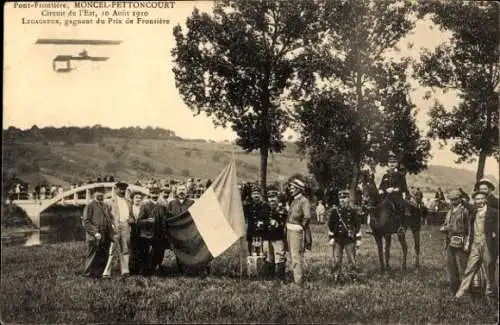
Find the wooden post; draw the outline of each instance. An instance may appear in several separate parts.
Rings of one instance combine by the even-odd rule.
[[[90,190],[88,189],[86,189],[86,203],[87,205],[90,201]]]

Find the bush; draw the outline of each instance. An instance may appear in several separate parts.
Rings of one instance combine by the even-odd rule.
[[[115,147],[112,145],[110,145],[106,147],[106,151],[112,154],[116,151]]]
[[[143,151],[144,156],[149,157],[151,157],[151,153],[152,154],[150,150],[146,149]]]
[[[186,157],[190,157],[192,153],[191,151],[185,151],[184,153]]]
[[[221,161],[220,160],[220,156],[218,154],[214,154],[212,157],[212,161],[217,162]]]
[[[183,171],[182,169],[181,176],[185,177],[189,177],[190,175],[190,171],[188,169],[184,169]]]
[[[163,172],[163,174],[171,175],[173,174],[173,170],[172,168],[167,166],[168,167],[164,167]]]

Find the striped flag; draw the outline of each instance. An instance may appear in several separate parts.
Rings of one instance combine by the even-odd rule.
[[[167,234],[171,240],[175,254],[182,263],[188,266],[197,266],[202,265],[221,254],[245,234],[245,224],[240,193],[237,186],[236,169],[234,160],[232,160],[219,175],[211,185],[197,201],[185,212],[167,220]]]

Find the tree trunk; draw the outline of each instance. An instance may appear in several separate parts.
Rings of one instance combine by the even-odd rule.
[[[264,148],[264,146],[263,145],[260,149],[260,175],[261,189],[262,195],[266,200],[267,198],[267,169],[268,151],[268,147]]]
[[[361,165],[357,162],[353,164],[353,165],[351,182],[349,190],[349,196],[352,204],[356,203],[357,191],[357,186],[359,175],[359,165]]]
[[[486,161],[487,155],[485,150],[481,150],[479,155],[478,166],[476,174],[476,183],[480,181],[484,176],[485,163]]]

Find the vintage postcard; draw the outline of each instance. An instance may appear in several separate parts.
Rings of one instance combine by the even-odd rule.
[[[498,5],[484,1],[347,0],[223,0],[217,1],[16,1],[4,3],[1,253],[0,310],[4,324],[257,323],[382,324],[498,323],[498,192],[499,170],[498,117]]]

